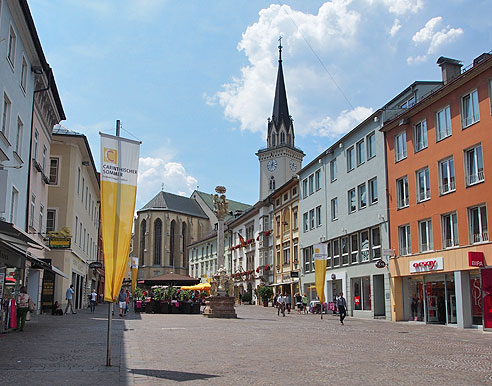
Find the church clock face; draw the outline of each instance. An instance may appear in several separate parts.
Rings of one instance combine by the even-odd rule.
[[[290,160],[289,165],[291,170],[295,172],[297,169],[297,165],[295,161],[294,160]]]
[[[277,160],[273,159],[271,160],[269,160],[267,164],[267,169],[271,172],[273,172],[277,167]]]

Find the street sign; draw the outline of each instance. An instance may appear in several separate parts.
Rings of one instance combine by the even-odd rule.
[[[395,250],[393,249],[383,249],[383,256],[394,256],[395,252]]]
[[[375,265],[376,265],[377,268],[384,268],[386,267],[386,263],[384,261],[380,260],[378,260]]]
[[[54,249],[67,249],[71,248],[71,238],[67,237],[59,237],[61,238],[55,237],[50,237],[49,240],[49,248]]]

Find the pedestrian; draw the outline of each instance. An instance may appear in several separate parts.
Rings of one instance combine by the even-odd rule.
[[[302,310],[302,298],[300,294],[301,293],[296,293],[295,296],[297,311],[298,314],[300,314]]]
[[[130,298],[130,294],[128,290],[126,290],[126,299],[125,314],[128,312],[129,308]]]
[[[284,294],[280,294],[277,300],[278,310],[278,316],[280,315],[280,311],[282,314],[284,318],[285,316],[285,310],[286,298],[282,295]]]
[[[306,294],[304,293],[302,297],[302,301],[304,314],[307,314],[308,312],[308,298]]]
[[[287,294],[285,298],[286,302],[286,307],[289,314],[290,314],[292,301],[292,298],[290,294]]]
[[[95,290],[96,289],[93,289],[91,294],[90,305],[91,312],[94,312],[97,300],[97,294]]]
[[[337,305],[340,317],[340,321],[341,325],[344,325],[343,319],[344,320],[347,314],[347,304],[342,292],[340,292],[340,294],[337,300]]]
[[[18,295],[16,299],[17,307],[17,326],[15,330],[23,331],[26,319],[27,313],[29,309],[30,298],[28,294],[25,286],[22,286]]]
[[[68,302],[64,313],[67,314],[68,309],[70,306],[71,312],[72,314],[76,314],[73,307],[73,303],[74,287],[72,283],[68,289],[67,288],[66,295],[66,299]]]
[[[123,314],[126,307],[126,294],[124,289],[122,288],[121,287],[120,293],[118,297],[118,299],[120,311],[119,315],[121,317],[125,316]]]

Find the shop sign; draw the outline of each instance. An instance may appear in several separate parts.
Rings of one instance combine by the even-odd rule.
[[[354,302],[356,307],[358,307],[360,303],[360,296],[354,296]]]
[[[297,271],[291,271],[290,273],[290,277],[293,278],[298,278],[299,276],[299,272]]]
[[[443,258],[441,257],[437,257],[431,259],[416,261],[411,261],[410,264],[410,273],[416,273],[427,272],[432,271],[443,270]]]
[[[52,249],[67,249],[71,248],[71,238],[64,238],[66,237],[60,238],[54,238],[50,237],[49,240],[49,248]]]
[[[483,267],[484,265],[484,256],[483,252],[468,252],[469,262],[469,266],[472,267]]]
[[[480,283],[480,278],[471,278],[470,281],[471,292],[472,298],[472,316],[482,318],[482,293]]]
[[[89,268],[92,269],[102,268],[102,263],[100,262],[93,262],[89,264]]]
[[[492,268],[482,268],[480,272],[481,272],[481,278],[483,298],[483,328],[488,330],[492,330]]]
[[[386,263],[384,261],[380,260],[376,262],[375,266],[378,268],[384,268],[386,267]]]

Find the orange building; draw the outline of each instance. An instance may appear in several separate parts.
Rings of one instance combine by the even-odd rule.
[[[396,255],[390,261],[392,309],[392,319],[456,325],[463,328],[483,324],[482,297],[479,266],[492,266],[492,245],[489,240],[488,224],[492,207],[492,54],[484,54],[474,60],[474,64],[462,70],[460,61],[442,57],[436,62],[442,68],[443,86],[405,110],[381,129],[385,132],[389,215],[390,223],[390,244]]]

